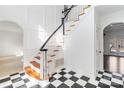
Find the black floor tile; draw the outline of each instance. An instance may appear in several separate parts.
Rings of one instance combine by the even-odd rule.
[[[29,79],[24,79],[22,80],[26,83],[30,81]]]
[[[12,76],[19,74],[20,73],[15,73],[13,74],[9,75]]]
[[[1,79],[0,82],[1,83],[3,83],[10,80],[10,77],[6,77],[8,78]]]
[[[122,77],[116,76],[117,75],[112,75],[112,77],[117,79],[122,80]]]
[[[107,80],[111,81],[111,77],[110,77],[103,75],[102,78]]]
[[[73,71],[69,71],[71,72],[67,72],[72,75],[77,74]]]
[[[103,74],[103,72],[99,71],[98,74]]]
[[[111,86],[113,86],[117,88],[123,88],[123,85],[118,84],[114,82],[113,83],[112,81]]]
[[[76,83],[75,83],[70,87],[73,88],[82,88],[84,87]]]
[[[63,71],[58,74],[62,75],[65,75],[67,73]]]
[[[124,77],[124,74],[121,76]]]
[[[63,76],[58,79],[59,80],[63,82],[67,80],[67,78]]]
[[[19,74],[22,76],[26,75],[25,74],[24,72]]]
[[[25,84],[18,87],[19,88],[27,88],[27,86]]]
[[[110,74],[112,74],[112,72],[107,71],[103,71]]]
[[[22,80],[21,77],[19,77],[17,78],[12,80],[12,83],[15,83]]]
[[[98,85],[98,86],[102,88],[110,88],[110,86],[102,83],[100,81]]]
[[[50,79],[49,77],[49,82],[52,82],[56,80],[56,78],[55,77],[51,77]]]
[[[67,85],[63,83],[64,84],[59,85],[58,88],[69,88],[69,86],[67,86]]]
[[[99,81],[100,81],[101,78],[100,77],[96,77],[96,80]]]
[[[80,79],[87,81],[89,80],[89,78],[85,76],[82,76]]]
[[[60,69],[63,70],[65,70],[65,68]]]
[[[13,86],[11,85],[9,85],[5,87],[3,88],[13,88]]]
[[[41,88],[41,86],[37,84],[37,85],[32,86],[31,88]]]
[[[57,88],[51,84],[50,84],[45,88]]]
[[[74,76],[73,76],[69,79],[75,82],[79,79],[80,78],[78,78]]]
[[[88,83],[84,86],[87,88],[95,88],[98,87],[92,84]]]

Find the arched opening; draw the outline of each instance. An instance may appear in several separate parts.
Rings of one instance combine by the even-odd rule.
[[[14,22],[8,21],[0,21],[0,77],[1,77],[12,74],[18,72],[22,71],[23,69],[23,61],[22,63],[23,55],[23,30],[19,25]]]
[[[103,43],[104,47],[103,45],[104,49],[104,70],[112,72],[122,73],[123,75],[124,71],[124,23],[120,22],[118,23],[112,23],[105,27],[103,32],[104,32],[103,36],[104,44]]]

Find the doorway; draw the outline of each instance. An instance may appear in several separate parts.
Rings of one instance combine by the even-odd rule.
[[[21,27],[17,24],[15,22],[7,21],[0,21],[0,43],[1,41],[0,46],[0,77],[5,77],[3,76],[11,75],[11,74],[23,71],[23,31]]]
[[[104,70],[112,72],[116,72],[119,73],[124,74],[124,23],[112,23],[110,24],[104,28],[103,41],[104,39],[104,62],[103,60],[104,64]]]

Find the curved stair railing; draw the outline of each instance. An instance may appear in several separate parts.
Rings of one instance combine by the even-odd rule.
[[[23,69],[25,69],[25,72],[28,76],[33,78],[37,80],[48,80],[50,78],[54,71],[52,73],[51,71],[55,66],[55,64],[53,64],[53,59],[55,62],[54,58],[55,59],[54,57],[59,57],[59,55],[63,52],[59,50],[62,50],[62,46],[60,45],[55,45],[57,44],[53,42],[56,40],[52,38],[57,34],[57,32],[63,31],[62,32],[62,34],[65,35],[66,33],[71,31],[72,30],[68,28],[72,28],[75,27],[74,23],[79,21],[80,20],[79,17],[85,14],[85,10],[89,8],[91,6],[89,5],[83,6],[85,5],[80,6],[74,5],[69,6],[66,10],[62,11],[63,14],[64,12],[64,16],[61,20],[63,21],[61,23],[56,29],[48,38],[41,47],[39,53],[34,57],[30,63],[30,66],[27,66]],[[65,42],[63,40],[59,42],[62,44]],[[52,50],[52,52],[56,53],[56,55],[54,54],[50,54]],[[54,48],[55,49],[51,50],[52,48],[53,46]]]

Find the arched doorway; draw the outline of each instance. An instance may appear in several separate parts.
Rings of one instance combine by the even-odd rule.
[[[8,21],[0,21],[0,65],[1,63],[0,68],[0,77],[1,77],[15,73],[22,71],[23,71],[23,61],[22,63],[23,55],[23,30],[19,25],[14,22]]]
[[[122,73],[123,75],[124,71],[124,23],[113,23],[109,24],[109,25],[105,27],[103,32],[104,32],[103,36],[104,44],[103,43],[104,47],[103,45],[104,49],[104,70],[112,72]]]

